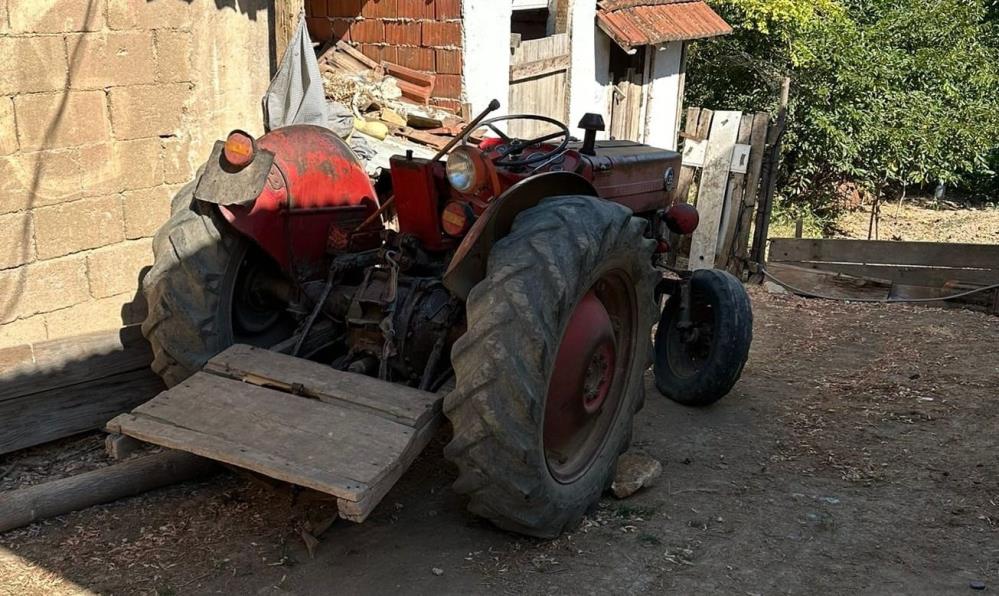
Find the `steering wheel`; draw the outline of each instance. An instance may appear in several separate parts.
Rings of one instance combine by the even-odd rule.
[[[543,162],[564,151],[570,142],[571,132],[565,124],[552,118],[536,115],[506,115],[481,122],[479,126],[467,132],[462,138],[462,142],[466,143],[469,136],[475,131],[484,127],[488,128],[498,135],[504,144],[493,150],[499,155],[492,159],[497,166],[510,167],[523,167]],[[558,127],[558,131],[529,140],[514,139],[502,131],[496,124],[515,120],[525,120],[542,122]],[[555,148],[550,150],[537,152],[526,158],[517,158],[525,149],[536,146],[540,147],[549,142],[561,138],[561,143]]]

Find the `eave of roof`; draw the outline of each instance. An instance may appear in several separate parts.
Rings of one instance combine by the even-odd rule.
[[[603,0],[598,3],[597,20],[598,26],[623,48],[628,51],[639,46],[660,44],[672,41],[684,41],[707,38],[730,34],[733,28],[727,23],[702,0]]]

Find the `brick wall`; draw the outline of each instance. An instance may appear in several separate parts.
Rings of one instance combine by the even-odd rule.
[[[432,103],[460,112],[462,93],[462,0],[306,0],[306,8],[310,34],[316,41],[344,40],[359,48],[366,56],[378,61],[386,60],[409,68],[436,74],[437,80]]]
[[[68,336],[142,321],[145,302],[137,295],[142,271],[151,261],[151,237],[168,216],[170,198],[207,156],[212,141],[236,126],[261,130],[259,102],[269,77],[267,0],[241,2],[239,10],[218,8],[215,2],[176,0],[0,0],[0,55],[5,59],[0,74],[0,347]]]

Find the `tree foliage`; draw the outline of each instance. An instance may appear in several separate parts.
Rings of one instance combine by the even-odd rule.
[[[748,110],[775,110],[780,79],[786,75],[793,79],[781,183],[783,195],[803,198],[821,206],[838,183],[851,180],[872,188],[938,183],[959,184],[995,177],[989,167],[999,145],[999,0],[711,0],[714,7],[736,28],[733,36],[693,45],[688,60],[688,104]]]

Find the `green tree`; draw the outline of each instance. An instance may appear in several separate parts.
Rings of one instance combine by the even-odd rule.
[[[712,0],[712,4],[736,29],[730,37],[694,45],[688,63],[688,102],[692,105],[749,110],[774,109],[780,77],[791,76],[793,84],[780,187],[783,196],[821,209],[828,207],[832,189],[840,182],[853,181],[874,189],[943,182],[951,185],[994,177],[989,164],[999,144],[999,2],[992,0]]]

